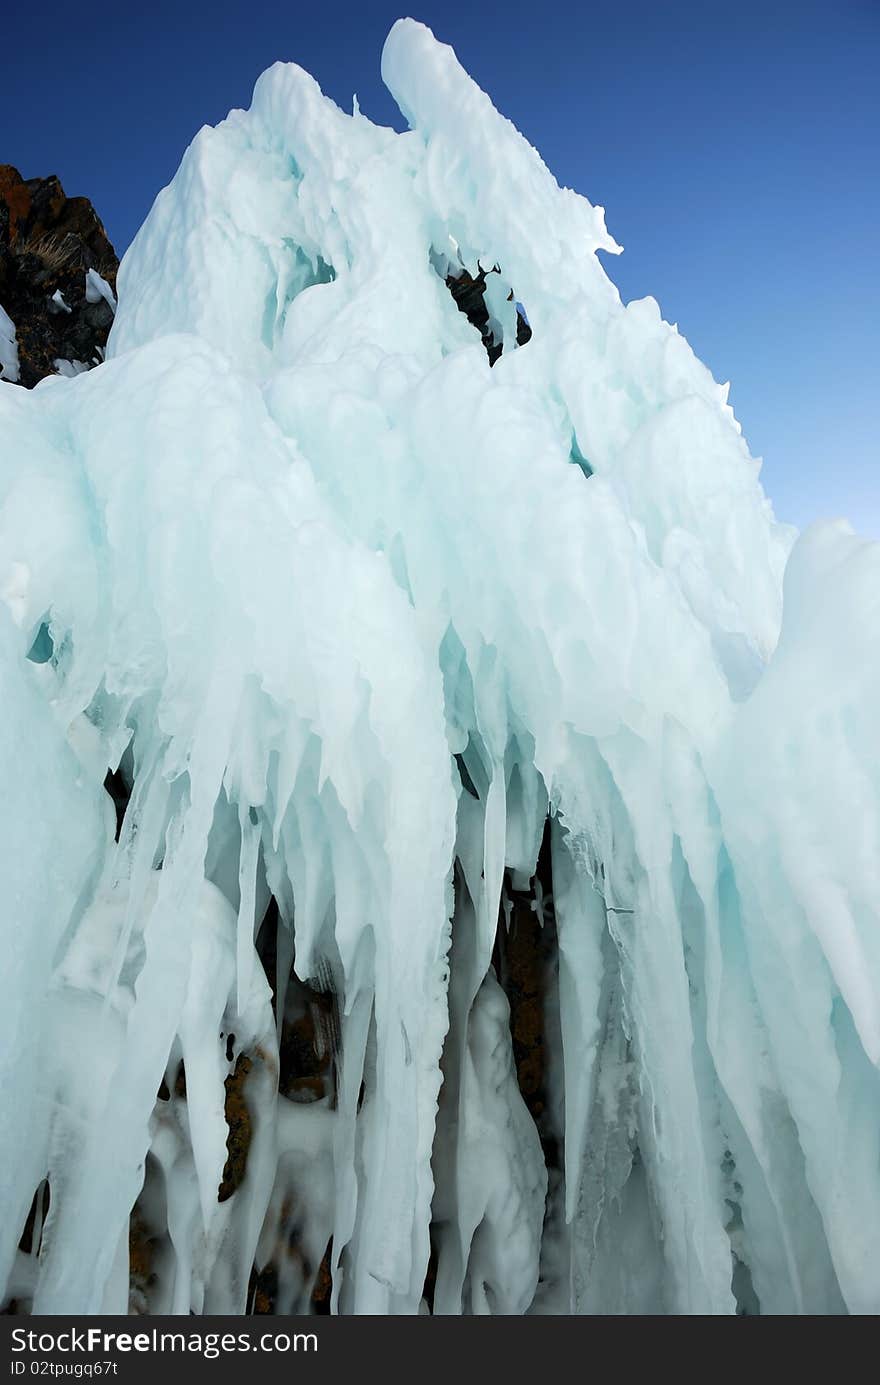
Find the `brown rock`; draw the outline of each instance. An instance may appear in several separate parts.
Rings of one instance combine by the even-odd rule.
[[[252,1059],[241,1053],[237,1059],[234,1071],[225,1080],[225,1115],[228,1128],[227,1143],[227,1158],[218,1192],[218,1201],[223,1202],[231,1197],[243,1181],[252,1135],[252,1122],[245,1093],[245,1084],[252,1067]]]
[[[21,384],[29,388],[48,375],[56,373],[55,359],[78,360],[90,366],[101,361],[114,311],[102,298],[97,304],[86,302],[86,272],[93,268],[115,292],[118,259],[101,222],[87,198],[67,198],[57,176],[25,180],[12,165],[0,165],[0,303],[16,327]],[[55,293],[60,291],[69,312],[52,302]]]
[[[480,333],[491,367],[502,354],[502,345],[494,340],[489,328],[489,314],[484,296],[486,288],[487,273],[499,273],[497,266],[487,271],[481,269],[475,278],[462,268],[457,275],[447,274],[446,284],[459,310]],[[531,339],[532,329],[517,305],[517,345],[523,345]],[[512,298],[512,292],[507,299]]]

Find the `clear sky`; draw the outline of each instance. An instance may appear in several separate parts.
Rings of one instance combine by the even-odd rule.
[[[605,207],[608,227],[626,252],[605,264],[626,300],[652,293],[720,380],[732,380],[731,399],[754,454],[764,457],[763,482],[779,517],[802,526],[821,515],[845,515],[860,530],[880,539],[877,425],[880,399],[880,0],[545,0],[518,5],[512,0],[342,0],[321,4],[274,0],[93,0],[87,7],[42,0],[5,7],[0,33],[0,161],[13,162],[26,177],[58,173],[68,193],[90,196],[119,252],[125,249],[197,128],[248,102],[258,72],[277,59],[298,61],[346,109],[356,91],[364,114],[400,128],[401,120],[378,75],[382,41],[395,18],[409,12],[454,46],[463,65],[539,150],[557,178]]]

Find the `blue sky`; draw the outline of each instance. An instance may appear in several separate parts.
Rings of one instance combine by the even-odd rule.
[[[198,127],[246,104],[258,72],[278,58],[300,62],[347,109],[354,91],[370,118],[401,127],[400,118],[378,75],[382,41],[394,18],[406,12],[428,23],[541,153],[559,180],[605,206],[609,228],[626,252],[605,263],[626,300],[652,293],[720,380],[732,380],[731,399],[754,454],[764,456],[763,482],[780,518],[802,525],[821,515],[845,515],[861,531],[880,538],[877,423],[880,388],[880,178],[880,0],[627,0],[517,5],[486,0],[415,0],[393,4],[345,0],[323,5],[246,0],[153,0],[147,5],[96,0],[85,9],[46,0],[39,5],[7,7],[0,32],[0,160],[15,163],[26,177],[58,172],[68,193],[90,196],[119,251],[125,248]]]

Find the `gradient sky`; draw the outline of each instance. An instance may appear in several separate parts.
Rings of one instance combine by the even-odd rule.
[[[125,249],[198,128],[247,103],[257,74],[277,58],[299,62],[347,110],[356,91],[364,114],[401,129],[402,122],[378,75],[381,44],[394,19],[407,12],[427,23],[542,154],[557,178],[606,208],[607,225],[626,253],[604,261],[625,300],[652,294],[720,380],[732,380],[731,399],[754,454],[764,457],[763,482],[779,517],[802,526],[821,515],[844,515],[862,532],[880,538],[877,425],[880,390],[880,96],[880,0],[626,0],[518,5],[487,0],[337,1],[323,5],[247,0],[152,0],[147,4],[97,0],[85,7],[45,0],[6,7],[0,29],[0,160],[14,163],[26,177],[58,173],[68,193],[90,196],[119,252]]]

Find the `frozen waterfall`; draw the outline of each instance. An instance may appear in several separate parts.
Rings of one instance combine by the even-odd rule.
[[[106,362],[88,374],[0,388],[0,752],[5,796],[0,1027],[0,1279],[11,1311],[42,1313],[855,1313],[880,1311],[880,665],[872,645],[880,614],[880,548],[834,522],[797,534],[776,523],[726,395],[651,298],[624,305],[595,253],[616,251],[601,209],[557,183],[537,154],[425,27],[403,19],[387,37],[381,71],[410,128],[401,134],[339,109],[298,66],[277,64],[258,80],[251,107],[199,132],[124,259]]]

